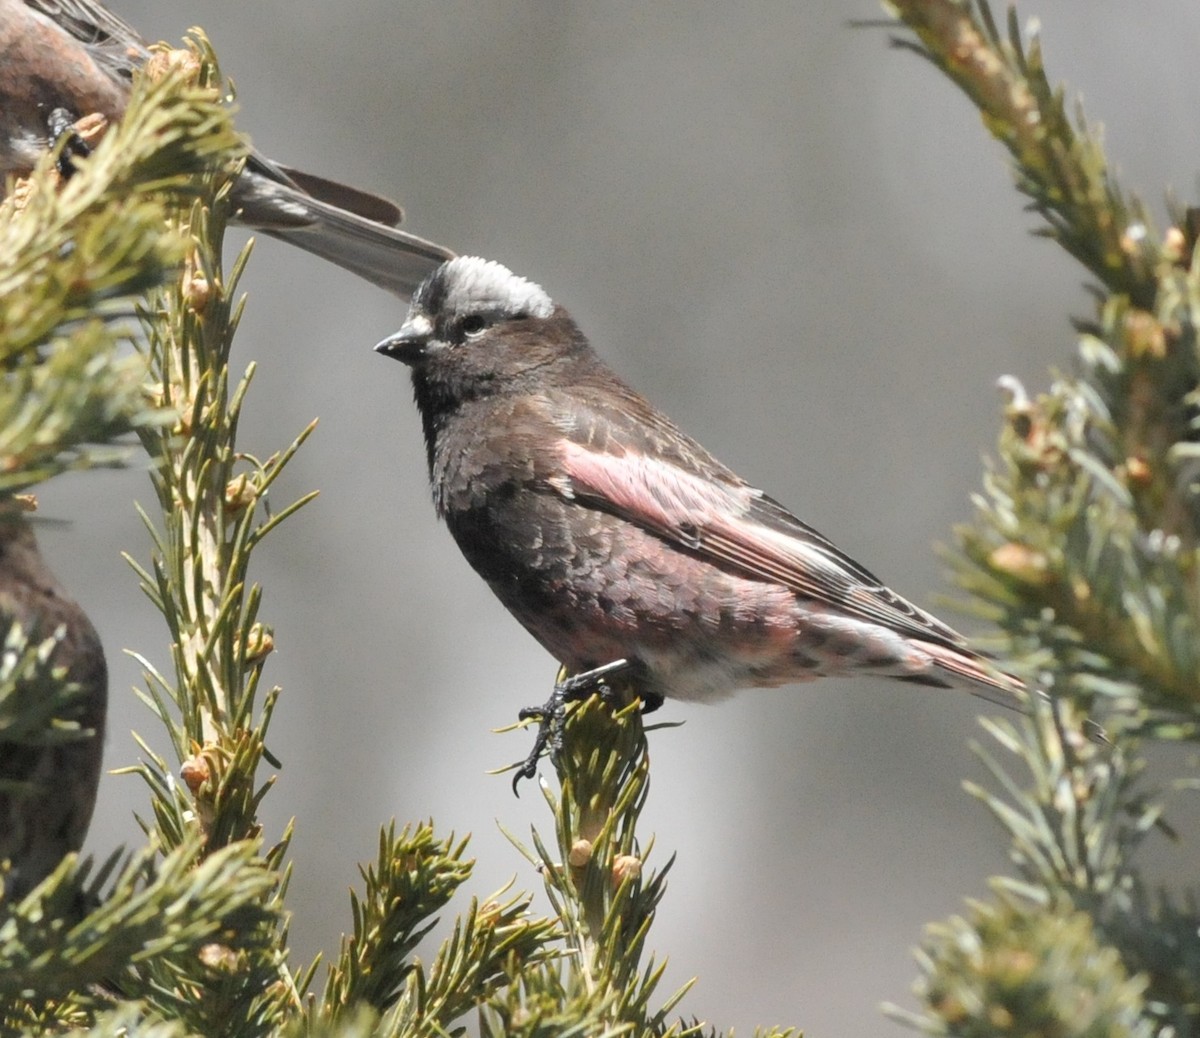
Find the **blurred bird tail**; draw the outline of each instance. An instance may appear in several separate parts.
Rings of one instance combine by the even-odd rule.
[[[403,217],[400,208],[385,198],[318,177],[278,167],[292,183],[283,183],[273,177],[248,169],[235,185],[234,202],[244,223],[327,260],[402,298],[409,298],[418,285],[441,264],[456,255],[448,249],[392,226]]]
[[[404,212],[401,206],[386,197],[284,165],[272,163],[271,167],[303,192],[322,203],[348,212],[365,219],[391,227],[397,227],[404,219]]]

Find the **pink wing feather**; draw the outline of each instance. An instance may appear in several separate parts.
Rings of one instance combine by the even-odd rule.
[[[1008,707],[1014,706],[1013,690],[1022,686],[1014,679],[997,672],[968,648],[956,631],[888,589],[880,580],[768,496],[721,469],[722,481],[697,475],[663,458],[626,450],[611,442],[601,451],[567,439],[561,445],[560,460],[565,478],[558,491],[610,512],[724,568],[744,576],[783,585],[802,598],[833,607],[851,617],[891,629],[918,644],[945,669],[1000,693],[987,697]]]

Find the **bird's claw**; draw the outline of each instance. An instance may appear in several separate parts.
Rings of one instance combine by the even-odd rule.
[[[57,149],[56,168],[65,181],[76,171],[75,159],[87,157],[92,150],[75,128],[76,118],[66,108],[54,108],[47,117],[47,127],[52,148]]]
[[[594,693],[611,702],[615,691],[606,679],[629,668],[628,661],[621,659],[570,677],[559,676],[551,696],[542,706],[522,708],[517,717],[522,721],[536,719],[539,723],[534,745],[530,753],[517,769],[512,784],[514,794],[519,796],[519,784],[522,779],[531,779],[536,775],[538,762],[548,749],[551,756],[557,756],[563,748],[563,735],[567,703],[585,699]]]

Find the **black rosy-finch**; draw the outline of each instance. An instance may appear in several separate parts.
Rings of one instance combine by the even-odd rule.
[[[4,175],[26,175],[40,158],[79,118],[97,114],[116,121],[128,102],[132,72],[149,58],[148,46],[138,33],[94,0],[0,0],[0,193]],[[454,254],[448,249],[397,229],[403,212],[388,199],[277,164],[254,152],[233,190],[233,203],[243,223],[313,253],[405,298],[426,275]]]
[[[58,719],[74,722],[74,731],[53,730],[48,716],[44,733],[24,731],[19,741],[0,741],[0,859],[12,862],[0,898],[20,898],[55,868],[66,853],[81,848],[92,816],[100,774],[107,699],[107,669],[103,649],[93,625],[77,603],[70,598],[43,561],[31,526],[10,501],[0,504],[0,632],[10,632],[15,623],[30,644],[58,639],[49,658],[50,669],[78,689],[67,714]]]
[[[601,360],[569,313],[540,287],[494,262],[465,256],[445,263],[417,289],[403,327],[375,349],[408,365],[423,426],[434,504],[466,558],[513,615],[574,677],[559,692],[587,691],[615,661],[650,708],[664,699],[713,700],[739,688],[776,686],[831,675],[876,675],[939,688],[961,688],[1007,707],[1024,707],[1022,685],[968,647],[964,638],[940,620],[905,600],[825,537],[729,469],[622,380]],[[517,776],[531,774],[544,737]]]

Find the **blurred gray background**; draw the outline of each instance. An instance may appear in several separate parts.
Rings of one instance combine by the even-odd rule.
[[[192,23],[205,26],[240,93],[240,125],[269,156],[397,197],[418,233],[510,265],[567,305],[611,364],[738,471],[790,506],[907,595],[928,606],[948,587],[934,548],[964,519],[998,429],[997,375],[1014,372],[1037,390],[1074,349],[1068,315],[1089,312],[1082,271],[1053,245],[1033,238],[1003,157],[966,102],[922,60],[889,49],[884,31],[849,29],[847,19],[879,17],[874,3],[574,4],[425,0],[112,0],[149,38],[177,40]],[[265,456],[319,415],[320,427],[275,494],[278,505],[314,487],[323,495],[268,542],[256,568],[279,649],[265,676],[284,687],[270,746],[285,765],[265,808],[269,838],[296,816],[293,936],[300,956],[336,950],[358,861],[373,857],[380,823],[433,817],[442,831],[470,832],[478,870],[468,890],[483,897],[516,874],[518,887],[540,891],[540,881],[496,829],[551,828],[535,787],[515,801],[506,778],[485,773],[528,752],[529,735],[490,733],[547,693],[555,665],[495,602],[435,521],[426,486],[422,445],[405,370],[370,350],[403,319],[400,301],[286,246],[263,239],[242,286],[251,293],[235,364],[261,363],[242,427],[241,447]],[[697,974],[683,1009],[722,1027],[791,1022],[813,1036],[903,1033],[877,1011],[884,998],[906,1003],[922,924],[956,912],[1007,864],[1001,832],[959,786],[982,773],[966,743],[978,735],[976,699],[864,681],[828,681],[813,687],[751,692],[718,707],[667,705],[660,717],[686,725],[653,735],[652,791],[642,833],[657,835],[654,864],[679,854],[649,947],[671,958],[662,995]],[[1049,67],[1102,123],[1117,172],[1159,210],[1165,188],[1195,200],[1200,87],[1192,70],[1200,13],[1193,3],[1043,0],[1022,10],[1040,16]],[[153,501],[141,461],[128,470],[66,477],[43,491],[43,513],[74,522],[41,534],[48,558],[95,618],[110,653],[114,704],[105,761],[114,768],[137,759],[131,728],[162,745],[153,720],[129,690],[141,679],[124,646],[167,666],[166,635],[118,551],[149,557],[132,501]],[[131,816],[147,802],[136,777],[106,777],[89,847],[101,853],[139,836]]]

